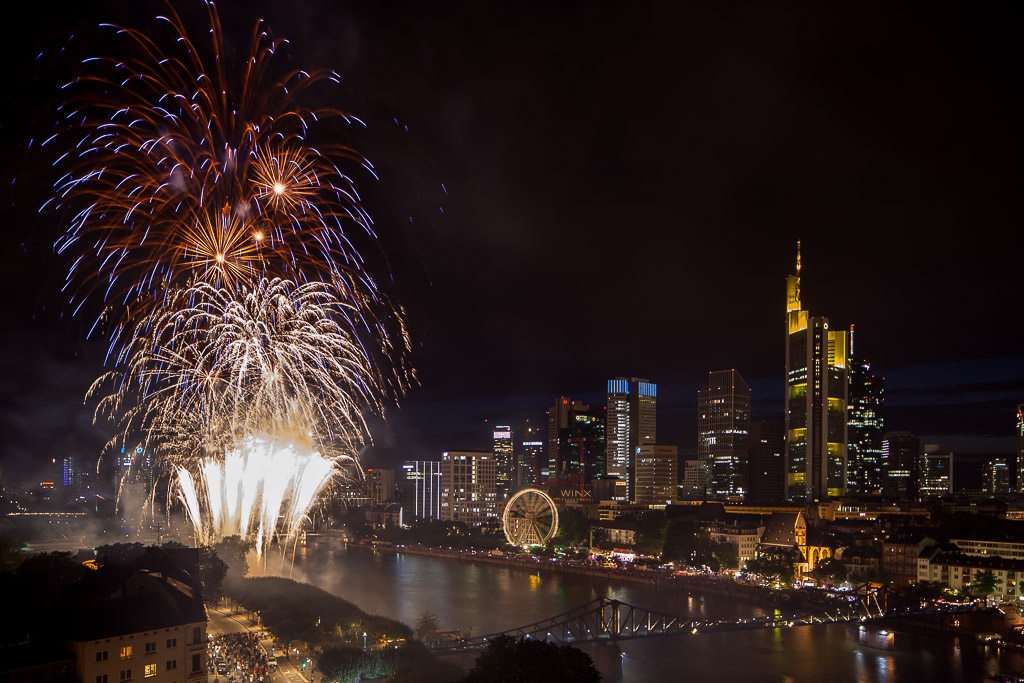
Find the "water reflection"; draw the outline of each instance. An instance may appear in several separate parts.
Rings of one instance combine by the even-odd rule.
[[[612,583],[595,578],[555,573],[539,568],[531,570],[351,548],[297,562],[293,575],[350,600],[369,613],[379,613],[412,624],[427,610],[438,617],[442,627],[480,635],[526,624],[566,611],[601,596],[671,614],[704,618],[735,618],[761,615],[765,612],[748,603],[714,596],[701,597],[642,584]],[[1024,669],[1021,655],[983,651],[965,639],[962,652],[953,636],[932,633],[910,636],[892,653],[859,645],[855,626],[832,625],[621,641],[623,683],[685,679],[690,682],[713,681],[793,682],[880,683],[919,681],[947,683],[979,680],[983,673]]]

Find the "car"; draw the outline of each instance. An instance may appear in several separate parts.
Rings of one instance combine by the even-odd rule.
[[[217,667],[217,674],[222,676],[227,675],[228,671],[226,666],[223,664],[218,664]]]
[[[277,668],[278,667],[276,656],[271,655],[267,657],[267,663],[268,667],[273,668]]]

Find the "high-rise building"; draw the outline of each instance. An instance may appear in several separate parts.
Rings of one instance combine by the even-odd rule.
[[[680,484],[680,495],[688,499],[703,499],[705,495],[705,483],[707,479],[706,474],[703,470],[703,464],[698,460],[690,459],[683,462],[683,473],[682,480]]]
[[[460,521],[469,524],[481,524],[489,517],[497,516],[497,469],[495,460],[492,452],[461,451],[443,453],[441,464],[441,494],[440,517],[441,521]]]
[[[849,402],[847,410],[848,430],[848,454],[847,477],[848,493],[861,494],[880,494],[882,490],[881,452],[884,427],[884,379],[872,373],[870,363],[862,358],[854,357],[854,332],[852,324],[850,334],[849,387]]]
[[[374,468],[366,470],[365,475],[367,487],[367,493],[370,505],[379,505],[395,499],[396,488],[395,483],[395,471],[392,469],[385,469]]]
[[[521,478],[519,482],[520,486],[539,486],[542,482],[542,473],[544,469],[544,443],[534,427],[527,427],[524,433],[524,438],[521,444],[520,461],[520,474]]]
[[[646,379],[618,377],[607,382],[606,445],[606,474],[617,478],[620,491],[615,498],[622,500],[632,500],[635,494],[633,478],[633,471],[637,449],[640,445],[656,443],[656,419],[657,385]]]
[[[399,484],[400,498],[403,506],[408,506],[408,512],[422,519],[440,519],[441,499],[441,480],[442,474],[440,461],[405,461],[402,466],[402,480]]]
[[[639,445],[635,461],[635,478],[636,496],[633,502],[639,505],[666,505],[675,504],[678,499],[678,451],[677,446],[650,444]]]
[[[828,318],[812,316],[802,308],[800,287],[801,271],[800,247],[798,242],[796,273],[787,277],[787,317],[785,410],[786,432],[786,497],[791,500],[819,500],[845,494],[847,481],[847,403],[848,399],[847,358],[847,336],[845,330],[831,329]]]
[[[1024,404],[1019,404],[1017,408],[1017,459],[1015,471],[1016,475],[1016,481],[1011,483],[1016,486],[1017,493],[1024,493]]]
[[[775,503],[784,501],[784,431],[781,423],[768,421],[755,421],[750,423],[748,440],[749,478],[747,501],[762,503]]]
[[[1008,458],[1004,456],[996,456],[986,462],[983,469],[983,490],[988,493],[994,495],[1004,495],[1011,492],[1010,477]]]
[[[500,499],[509,497],[516,485],[516,463],[514,457],[513,432],[510,425],[503,426],[496,426],[492,432],[493,436],[493,446],[492,450],[496,464],[497,472],[497,494]]]
[[[548,462],[547,480],[571,479],[585,483],[602,474],[605,460],[605,417],[600,412],[581,402],[561,397],[549,411]]]
[[[939,453],[939,446],[935,444],[925,444],[920,456],[919,465],[919,480],[918,493],[921,498],[951,494],[953,490],[953,453]]]
[[[884,496],[905,499],[916,499],[918,494],[920,445],[919,439],[909,432],[901,431],[893,431],[884,435],[882,451],[883,491]]]
[[[81,456],[69,455],[61,457],[61,483],[65,490],[66,494],[73,496],[81,493],[84,487],[84,474]]]
[[[709,477],[704,487],[710,497],[741,498],[747,493],[748,445],[751,392],[741,375],[734,370],[709,372],[707,384],[698,390],[698,457]]]

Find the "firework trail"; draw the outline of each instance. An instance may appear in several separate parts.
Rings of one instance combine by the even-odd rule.
[[[207,41],[194,40],[170,3],[157,32],[107,25],[129,58],[86,58],[81,74],[67,85],[60,130],[46,143],[66,149],[56,163],[64,171],[47,206],[61,210],[69,225],[54,247],[71,261],[64,287],[76,312],[98,313],[89,335],[98,329],[109,339],[112,370],[95,382],[87,397],[100,399],[96,415],[116,420],[120,427],[110,446],[138,441],[174,474],[179,498],[199,539],[207,541],[229,532],[252,534],[263,548],[276,534],[293,534],[320,490],[369,437],[365,414],[382,413],[386,400],[398,398],[415,375],[406,362],[410,347],[403,311],[382,295],[355,245],[376,235],[346,167],[373,173],[372,166],[342,139],[345,125],[362,122],[342,110],[304,105],[316,89],[339,82],[335,72],[281,68],[284,40],[274,40],[260,21],[254,27],[246,60],[230,64],[216,7],[205,2],[210,28]]]

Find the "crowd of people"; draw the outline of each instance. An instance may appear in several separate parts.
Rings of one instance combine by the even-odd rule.
[[[269,674],[266,652],[260,643],[258,634],[251,632],[220,634],[212,639],[210,645],[209,672],[216,679],[225,679],[231,683],[261,683]]]

